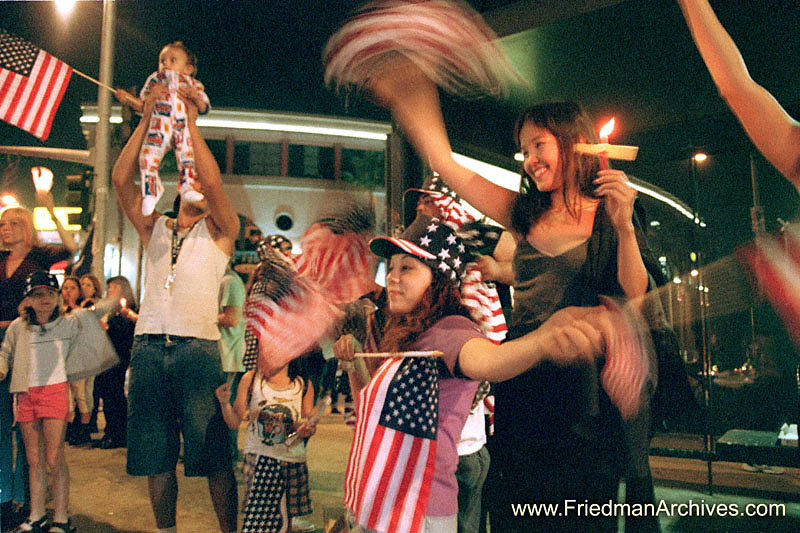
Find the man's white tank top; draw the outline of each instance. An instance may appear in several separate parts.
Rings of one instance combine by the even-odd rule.
[[[166,334],[212,340],[221,338],[217,324],[219,287],[230,257],[214,243],[208,230],[206,218],[201,219],[189,230],[184,239],[177,258],[174,281],[169,289],[165,286],[170,273],[172,254],[172,231],[166,224],[168,217],[162,216],[157,220],[146,250],[145,290],[134,334]]]

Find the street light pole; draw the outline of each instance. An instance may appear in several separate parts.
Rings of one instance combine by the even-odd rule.
[[[98,115],[99,119],[95,132],[95,156],[93,188],[95,202],[94,209],[94,238],[92,244],[92,272],[100,279],[104,279],[104,256],[106,240],[106,216],[109,191],[110,157],[110,126],[111,96],[106,88],[98,87]],[[103,0],[103,11],[100,62],[99,78],[102,84],[113,86],[113,67],[115,8],[115,0]]]

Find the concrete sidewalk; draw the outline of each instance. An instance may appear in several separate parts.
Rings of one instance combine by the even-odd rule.
[[[800,469],[788,469],[780,476],[744,472],[739,463],[714,463],[716,491],[713,497],[704,491],[706,464],[700,461],[651,456],[651,467],[656,483],[656,499],[671,503],[702,502],[708,505],[723,503],[739,505],[743,509],[747,503],[785,504],[786,515],[777,517],[673,516],[660,516],[661,529],[665,532],[715,532],[752,533],[756,531],[800,531]],[[148,497],[146,478],[128,476],[125,472],[125,449],[104,450],[68,446],[66,451],[71,477],[70,508],[74,524],[80,533],[134,533],[155,531],[155,526]],[[327,414],[321,419],[317,432],[308,445],[311,496],[315,513],[306,517],[322,532],[324,509],[334,512],[342,507],[345,468],[353,431],[344,424],[342,415]],[[205,478],[185,478],[180,463],[178,469],[179,495],[177,524],[180,533],[212,533],[218,530],[216,517],[212,509]],[[241,469],[237,466],[241,505],[242,479]],[[748,489],[759,493],[743,495],[740,491]],[[240,449],[245,433],[240,430]]]
[[[67,446],[66,454],[71,476],[70,491],[70,508],[74,524],[80,533],[132,533],[155,531],[155,525],[148,496],[146,478],[128,476],[125,471],[126,448],[107,450]],[[344,473],[353,430],[344,424],[342,415],[325,415],[320,422],[317,433],[308,443],[308,462],[310,473],[311,498],[314,506],[314,514],[303,518],[312,521],[322,532],[323,522],[324,507],[341,508],[343,497]],[[219,530],[212,507],[205,478],[187,478],[183,476],[183,466],[178,464],[179,495],[177,524],[180,533],[207,533]],[[243,486],[240,462],[235,470],[240,492],[240,506]],[[245,433],[240,430],[240,448]]]

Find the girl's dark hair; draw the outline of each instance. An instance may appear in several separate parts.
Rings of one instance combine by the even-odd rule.
[[[172,47],[177,48],[183,51],[187,56],[188,61],[193,67],[193,72],[191,76],[193,77],[197,76],[198,64],[197,56],[185,45],[183,41],[175,41],[166,45],[162,48]]]
[[[420,335],[439,320],[447,316],[456,315],[471,318],[468,310],[461,301],[459,290],[453,282],[432,269],[433,275],[431,284],[425,292],[417,306],[409,312],[404,314],[389,314],[380,346],[381,351],[391,352],[408,350]]]
[[[560,156],[560,166],[565,185],[563,189],[565,203],[570,214],[577,215],[573,210],[575,198],[567,198],[567,180],[569,176],[576,176],[578,189],[575,193],[595,198],[592,182],[598,169],[598,157],[574,153],[574,144],[582,142],[595,143],[596,139],[592,123],[577,103],[571,102],[550,102],[528,108],[518,117],[514,129],[514,140],[521,149],[520,134],[526,122],[548,130],[556,137]],[[531,226],[552,204],[550,192],[540,192],[530,176],[522,169],[520,191],[512,210],[512,228],[524,235],[527,234]]]

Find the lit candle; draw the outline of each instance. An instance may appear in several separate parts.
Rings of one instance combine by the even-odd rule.
[[[574,146],[574,152],[589,155],[597,155],[600,159],[600,169],[609,169],[608,159],[625,160],[632,161],[636,159],[638,152],[638,146],[634,146],[609,144],[609,137],[614,128],[615,123],[615,119],[611,118],[599,131],[599,142],[594,144],[582,143],[576,143]]]
[[[599,135],[599,143],[602,145],[609,145],[609,137],[614,128],[615,123],[615,119],[611,118],[600,130]],[[606,170],[609,168],[608,157],[607,151],[600,152],[600,170]]]
[[[121,308],[125,308],[127,303],[126,298],[121,298],[120,300],[120,304]]]
[[[32,177],[36,191],[39,192],[49,192],[52,186],[53,174],[51,170],[45,167],[38,166],[31,168]]]

